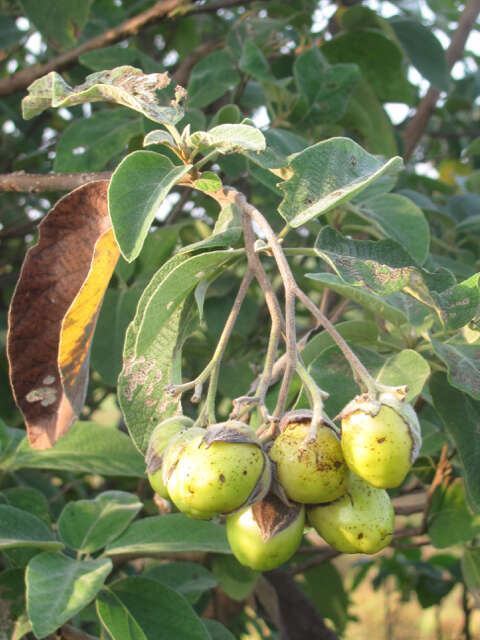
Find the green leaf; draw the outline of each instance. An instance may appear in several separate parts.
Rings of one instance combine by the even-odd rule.
[[[203,149],[214,149],[223,154],[238,152],[260,152],[265,150],[266,146],[265,138],[261,131],[255,127],[245,124],[221,124],[207,131],[197,131],[190,136],[190,143]]]
[[[140,135],[143,131],[141,120],[126,109],[111,109],[94,114],[89,118],[75,121],[67,127],[57,143],[54,167],[55,172],[84,172],[99,171],[105,168],[111,159],[123,152],[130,139],[135,136]]]
[[[221,589],[231,598],[238,601],[242,601],[246,599],[255,587],[260,573],[240,564],[234,555],[227,555],[221,556],[219,555],[214,557],[212,567],[213,572],[219,582]]]
[[[8,505],[0,504],[0,548],[4,549],[22,547],[31,547],[54,551],[62,548],[63,544],[55,540],[50,528],[40,519],[28,512]]]
[[[371,85],[382,102],[404,102],[410,105],[412,98],[412,92],[408,84],[403,67],[402,52],[398,46],[387,35],[376,30],[369,29],[343,32],[326,42],[322,46],[322,52],[331,63],[355,63],[360,69],[367,82]]]
[[[237,255],[234,250],[213,252],[192,256],[176,255],[160,269],[147,286],[138,304],[136,316],[127,331],[124,353],[124,366],[119,379],[119,401],[132,438],[139,450],[145,453],[151,432],[159,420],[178,413],[180,406],[178,397],[173,397],[164,390],[167,385],[181,382],[180,363],[178,359],[183,342],[191,332],[192,317],[189,304],[184,308],[185,300],[201,280],[212,276],[216,269]]]
[[[290,164],[294,175],[278,185],[285,194],[278,210],[290,226],[297,227],[337,206],[356,195],[382,175],[397,173],[402,167],[402,159],[397,157],[385,162],[371,155],[350,139],[338,137],[318,143],[290,157]]]
[[[377,379],[380,383],[391,386],[398,386],[406,384],[408,388],[408,392],[405,400],[410,403],[414,403],[415,399],[419,396],[430,375],[430,367],[427,361],[417,352],[410,349],[406,349],[388,358],[378,374]]]
[[[130,66],[122,66],[111,70],[97,72],[87,76],[84,83],[73,88],[67,84],[59,74],[53,71],[33,82],[28,88],[29,93],[22,101],[23,118],[29,119],[34,117],[50,107],[67,107],[85,103],[101,101],[120,104],[141,113],[151,120],[164,124],[176,124],[183,116],[183,111],[176,101],[172,103],[173,87],[167,73],[145,75],[141,70]]]
[[[49,505],[45,496],[42,492],[32,487],[12,487],[3,490],[0,494],[6,501],[6,504],[28,512],[40,519],[49,527],[51,523],[49,512]]]
[[[146,577],[129,577],[118,581],[102,590],[97,599],[97,611],[100,619],[113,640],[162,640],[210,640],[209,635],[200,619],[182,595],[156,581]]]
[[[107,547],[106,555],[111,555],[135,553],[158,553],[188,551],[201,551],[219,553],[231,553],[223,526],[209,521],[194,520],[183,514],[170,514],[166,515],[145,518],[134,523],[118,538]]]
[[[337,631],[342,635],[349,619],[348,612],[349,599],[343,585],[341,576],[333,564],[329,563],[325,563],[320,566],[310,569],[304,573],[304,580],[298,582],[299,586],[306,594],[310,598],[321,615],[331,620],[334,624]]]
[[[32,449],[26,436],[22,441],[14,455],[6,461],[5,467],[11,470],[23,468],[32,468],[60,470],[65,469],[72,472],[83,472],[103,475],[130,476],[143,477],[145,468],[144,459],[138,452],[125,434],[113,428],[104,427],[98,424],[87,422],[76,422],[66,434],[51,449],[41,450]]]
[[[366,346],[371,345],[376,343],[378,336],[378,327],[372,322],[351,320],[336,324],[335,328],[348,343]],[[326,331],[322,331],[309,340],[301,352],[303,362],[307,366],[325,349],[334,345],[335,343],[332,337]]]
[[[434,492],[429,513],[428,531],[432,544],[437,548],[445,548],[457,544],[470,541],[480,533],[480,515],[473,516],[468,508],[465,495],[465,488],[460,478],[448,486],[440,485]]]
[[[417,265],[423,265],[428,255],[430,243],[430,229],[422,210],[410,200],[404,196],[395,194],[383,194],[362,201],[355,207],[355,211],[364,218],[372,223],[389,237],[399,243],[412,257]]]
[[[397,302],[397,300],[393,301],[394,296],[383,297],[359,287],[346,284],[339,276],[329,273],[319,273],[315,274],[307,274],[307,277],[312,279],[322,284],[331,289],[340,295],[355,302],[361,306],[386,319],[394,324],[399,326],[407,322],[408,318],[402,307]]]
[[[423,77],[429,81],[432,85],[441,91],[448,91],[449,85],[449,76],[445,54],[442,45],[430,28],[413,19],[396,17],[390,20],[390,24],[406,52],[410,61]]]
[[[239,59],[238,64],[240,70],[261,82],[274,82],[274,78],[271,71],[270,66],[267,60],[260,49],[251,39],[247,39],[244,43],[242,53]]]
[[[218,175],[212,172],[203,172],[200,178],[194,181],[194,187],[200,191],[209,192],[214,192],[219,190],[222,186],[222,182]]]
[[[33,558],[28,565],[26,574],[27,596],[27,609],[34,633],[38,638],[42,638],[53,632],[84,608],[94,599],[112,568],[112,561],[106,558],[79,562],[60,554],[54,553],[41,553]]]
[[[113,387],[117,385],[117,380],[122,368],[122,354],[125,336],[128,325],[134,317],[138,301],[142,291],[142,287],[133,287],[117,289],[107,289],[102,305],[96,327],[92,346],[91,361],[94,368],[100,375],[105,382]]]
[[[81,3],[76,0],[65,0],[55,5],[55,10],[47,3],[39,2],[36,0],[21,0],[21,4],[27,17],[36,27],[41,33],[49,44],[58,49],[69,49],[75,46],[83,30],[88,18],[92,0],[85,0]]]
[[[449,385],[444,374],[435,373],[430,380],[430,389],[434,405],[441,418],[447,432],[455,443],[464,473],[464,479],[467,497],[470,506],[474,512],[480,513],[480,468],[478,464],[480,453],[480,434],[477,427],[480,422],[480,402],[474,400]]]
[[[223,625],[219,622],[215,620],[209,619],[204,619],[202,620],[210,636],[211,640],[235,640],[235,636]]]
[[[154,218],[160,206],[173,186],[191,169],[191,165],[175,166],[167,157],[151,151],[135,151],[124,158],[115,171],[111,179],[108,191],[109,210],[115,237],[123,256],[129,263],[139,255]]]
[[[307,106],[307,111],[304,117],[308,117],[309,121],[336,122],[344,115],[350,94],[360,77],[360,72],[356,64],[344,64],[330,65],[317,47],[312,47],[298,55],[293,66],[295,80],[299,91],[303,97]]]
[[[164,144],[171,147],[176,147],[175,142],[172,136],[167,131],[159,129],[151,131],[145,135],[143,142],[144,147],[155,144]]]
[[[155,580],[166,586],[171,588],[180,593],[192,604],[198,601],[204,591],[214,588],[217,584],[217,580],[213,574],[201,564],[190,562],[169,562],[158,565],[149,568],[143,572],[144,576]]]
[[[435,354],[447,365],[448,373],[448,379],[451,385],[467,393],[475,399],[480,400],[480,343],[468,344],[460,337],[454,337],[450,342],[442,342],[432,338],[432,344]]]
[[[475,598],[478,607],[480,600],[480,548],[476,547],[473,548],[465,547],[461,561],[461,565],[463,578],[469,590]]]
[[[224,51],[218,51],[209,54],[194,66],[190,75],[190,80],[187,89],[189,99],[188,103],[190,107],[202,108],[210,104],[219,98],[227,92],[233,90],[239,81],[240,77],[229,54]]]
[[[80,63],[93,71],[100,71],[110,69],[124,65],[131,65],[136,62],[138,55],[138,50],[117,44],[112,46],[102,48],[89,51],[79,56]]]
[[[66,546],[84,553],[92,553],[104,547],[124,531],[142,507],[142,503],[132,494],[121,491],[112,490],[101,493],[92,500],[81,500],[67,503],[62,512],[57,524],[59,536]]]
[[[188,253],[202,249],[208,249],[218,247],[226,247],[231,246],[239,240],[242,232],[242,213],[240,208],[235,202],[226,202],[219,214],[211,235],[205,239],[181,248],[178,253]]]

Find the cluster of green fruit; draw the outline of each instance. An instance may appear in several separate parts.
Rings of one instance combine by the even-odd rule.
[[[264,447],[249,426],[241,422],[233,421],[212,425],[205,429],[195,427],[189,418],[178,416],[160,423],[153,431],[147,453],[147,472],[152,487],[160,496],[171,499],[179,510],[195,518],[209,519],[219,515],[225,516],[227,536],[233,552],[240,562],[256,570],[270,570],[288,560],[298,548],[307,522],[333,547],[344,553],[375,553],[390,543],[394,528],[394,510],[386,489],[402,484],[420,447],[420,427],[413,408],[391,394],[382,394],[379,400],[373,401],[364,395],[358,397],[342,411],[342,432],[340,438],[334,425],[324,421],[312,435],[311,423],[312,415],[310,411],[293,411],[285,415],[279,426],[280,435]]]

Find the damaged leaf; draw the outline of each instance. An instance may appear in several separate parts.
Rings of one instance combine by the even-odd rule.
[[[88,75],[83,83],[75,87],[68,85],[58,73],[52,72],[38,79],[28,87],[29,94],[22,100],[22,111],[24,119],[31,119],[50,107],[68,107],[89,102],[101,101],[120,104],[139,112],[151,120],[164,124],[176,124],[183,116],[183,108],[178,104],[184,96],[184,90],[174,86],[167,73],[144,74],[141,69],[126,65],[114,69],[101,71]]]
[[[82,186],[62,198],[39,225],[39,242],[27,253],[12,301],[9,315],[8,352],[11,382],[16,401],[24,416],[31,446],[37,449],[50,448],[60,436],[67,432],[83,405],[87,384],[90,346],[102,298],[120,254],[113,235],[107,207],[107,181],[97,181]]]

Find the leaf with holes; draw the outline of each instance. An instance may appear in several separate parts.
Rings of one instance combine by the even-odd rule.
[[[290,157],[290,165],[294,173],[288,180],[280,183],[279,187],[285,194],[278,210],[290,226],[297,227],[341,204],[356,195],[382,175],[396,174],[402,169],[403,163],[400,157],[395,157],[386,162],[368,153],[361,147],[350,139],[338,137],[316,144]]]
[[[17,403],[24,415],[31,446],[40,449],[51,447],[61,435],[67,432],[83,405],[87,386],[90,347],[102,298],[118,259],[119,251],[112,232],[107,209],[107,181],[98,181],[82,186],[62,198],[39,225],[40,236],[38,243],[27,254],[11,304],[9,316],[8,351],[12,386]]]

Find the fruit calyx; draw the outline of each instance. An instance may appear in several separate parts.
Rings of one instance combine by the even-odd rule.
[[[165,451],[174,437],[183,431],[189,428],[193,425],[193,420],[187,416],[179,415],[164,420],[157,425],[153,430],[150,437],[145,458],[146,466],[146,470],[148,474],[153,474],[161,468]]]
[[[262,501],[258,502],[252,506],[252,514],[261,534],[263,541],[265,542],[273,538],[289,527],[298,517],[302,509],[302,505],[291,501],[290,506],[285,505],[276,495],[269,493]]]

